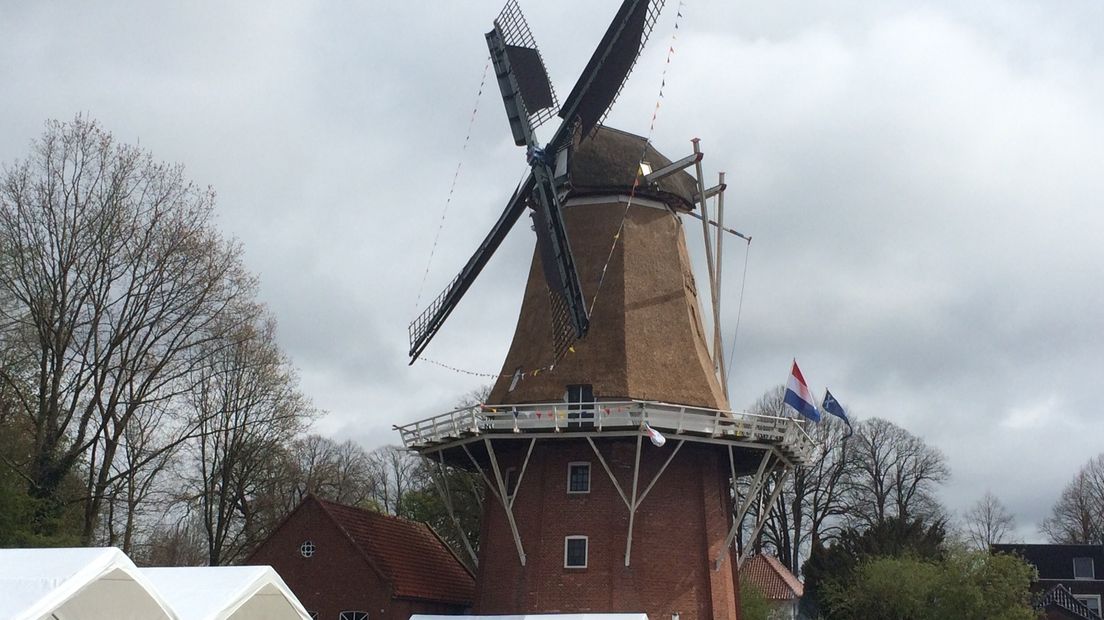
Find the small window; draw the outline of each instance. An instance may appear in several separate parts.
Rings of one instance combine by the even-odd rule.
[[[1099,616],[1101,612],[1101,595],[1075,595],[1075,597],[1079,602],[1087,607]]]
[[[569,464],[569,475],[567,492],[570,494],[583,493],[590,493],[590,462],[574,462]]]
[[[339,615],[339,620],[368,620],[369,616],[367,612],[361,611],[342,611]]]
[[[299,549],[301,555],[305,558],[311,558],[315,554],[316,550],[314,543],[310,540],[305,540],[301,545]]]
[[[1095,578],[1094,571],[1094,563],[1093,558],[1075,557],[1073,560],[1073,564],[1074,578],[1090,580]]]
[[[511,381],[508,387],[508,392],[513,392],[516,388],[518,384],[522,377],[522,367],[518,366],[512,376]]]
[[[569,536],[565,538],[565,555],[564,568],[587,568],[588,552],[588,537],[584,536]]]

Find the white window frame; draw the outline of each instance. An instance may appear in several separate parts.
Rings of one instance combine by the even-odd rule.
[[[590,461],[574,461],[568,463],[567,480],[566,490],[568,494],[577,495],[586,494],[590,493],[592,478],[592,467]],[[572,478],[572,467],[585,465],[587,469],[587,479],[586,490],[572,490],[571,484]]]
[[[317,550],[317,547],[310,538],[303,541],[299,547],[300,555],[304,558],[309,559],[313,557]]]
[[[584,569],[588,568],[589,562],[589,540],[588,536],[582,535],[570,535],[565,537],[564,541],[564,569]],[[569,541],[573,540],[582,540],[584,543],[583,565],[568,565],[568,557]]]
[[[1075,557],[1073,560],[1073,567],[1074,579],[1079,580],[1095,580],[1095,560],[1091,557]],[[1079,576],[1076,569],[1078,560],[1087,560],[1089,565],[1090,573],[1088,576]]]
[[[357,610],[347,610],[339,612],[338,620],[369,620],[369,616],[368,612]]]
[[[1096,603],[1095,611],[1099,612],[1102,611],[1101,604],[1102,602],[1100,594],[1074,594],[1074,598],[1079,602],[1092,609],[1085,601],[1088,599],[1095,599]]]

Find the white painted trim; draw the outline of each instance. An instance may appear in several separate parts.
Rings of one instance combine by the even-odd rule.
[[[591,474],[592,470],[592,464],[588,461],[574,461],[568,463],[566,493],[574,495],[589,494],[592,486],[592,478]],[[587,468],[587,489],[584,491],[573,491],[571,488],[571,478],[572,466],[585,465]]]
[[[591,206],[596,205],[619,204],[624,205],[630,202],[630,196],[626,194],[608,195],[602,195],[586,196],[571,198],[564,203],[563,208],[567,208],[579,206]],[[664,210],[668,210],[668,205],[662,201],[636,196],[632,196],[631,201],[632,206],[639,206]]]
[[[1082,594],[1072,593],[1075,599],[1089,607],[1084,601],[1084,599],[1095,599],[1096,603],[1096,607],[1095,611],[1099,613],[1102,609],[1101,605],[1102,603],[1102,598],[1100,594]]]
[[[589,560],[589,537],[584,535],[571,535],[565,536],[564,543],[564,569],[584,569],[588,568]],[[585,544],[584,549],[584,562],[582,566],[568,565],[568,540],[583,540]]]

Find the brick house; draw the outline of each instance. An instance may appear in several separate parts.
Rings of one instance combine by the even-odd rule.
[[[773,556],[759,554],[749,557],[739,568],[739,579],[754,586],[768,601],[772,608],[771,618],[779,620],[795,620],[799,618],[799,603],[803,593],[803,585],[798,578]]]
[[[308,496],[248,558],[247,564],[272,565],[314,618],[329,620],[406,620],[413,614],[463,614],[470,608],[475,586],[473,575],[429,526]]]
[[[1093,612],[1093,618],[1099,618],[1104,597],[1104,545],[1020,544],[999,544],[992,546],[992,552],[1018,555],[1036,567],[1039,575],[1038,581],[1031,587],[1034,592],[1048,593],[1061,584],[1080,603]]]

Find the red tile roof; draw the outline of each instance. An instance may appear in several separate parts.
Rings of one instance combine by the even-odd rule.
[[[472,574],[428,525],[314,498],[390,584],[395,597],[470,605],[474,596],[475,582]]]
[[[739,576],[741,580],[746,580],[760,590],[768,600],[790,600],[801,597],[803,593],[803,585],[793,574],[774,557],[767,555],[754,555],[747,559],[739,569]]]

